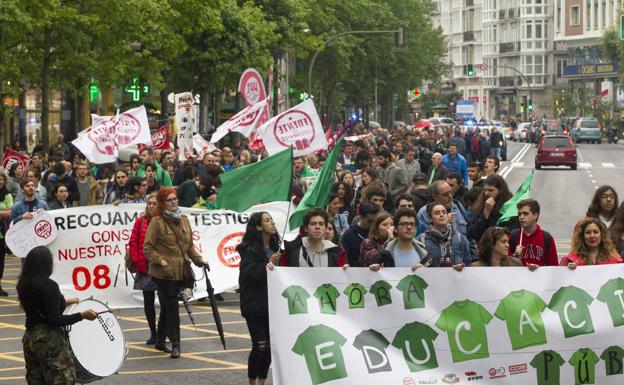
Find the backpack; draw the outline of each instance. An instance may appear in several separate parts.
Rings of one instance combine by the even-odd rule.
[[[477,152],[478,153],[480,149],[480,144],[479,135],[473,135],[472,139],[471,140],[471,148],[473,152]]]

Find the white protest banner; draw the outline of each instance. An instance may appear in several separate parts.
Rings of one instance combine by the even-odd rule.
[[[18,176],[22,178],[25,174],[31,159],[28,155],[14,150],[9,148],[7,148],[3,154],[1,166],[5,169],[8,173],[12,164],[17,163],[21,163],[22,167],[22,173]]]
[[[413,273],[410,269],[388,268],[373,272],[365,268],[279,268],[267,272],[273,377],[275,385],[434,384],[478,383],[519,385],[584,384],[618,385],[624,383],[622,359],[624,355],[624,264],[580,267],[573,271],[563,267],[542,267],[533,272],[524,267],[466,267],[461,273],[449,268],[422,268]]]
[[[109,205],[74,208],[50,211],[58,230],[58,237],[49,246],[53,254],[54,262],[54,272],[52,278],[58,283],[64,295],[84,298],[90,296],[107,303],[112,308],[142,307],[142,292],[133,290],[133,276],[125,270],[124,257],[134,223],[138,215],[146,209],[144,204],[123,204],[118,206]],[[240,242],[250,215],[257,211],[266,211],[270,213],[280,231],[286,227],[289,202],[274,202],[253,207],[242,213],[225,210],[182,209],[183,213],[188,216],[192,227],[195,246],[212,268],[208,275],[217,294],[238,287],[238,270],[240,258],[234,247]],[[203,270],[193,265],[197,281],[197,286],[194,291],[194,299],[207,296]],[[294,239],[295,233],[287,233],[287,239]]]
[[[140,106],[114,116],[104,116],[92,115],[92,125],[74,140],[72,142],[90,161],[99,164],[104,163],[108,163],[116,161],[119,149],[134,144],[151,144],[151,136],[146,111],[144,106]]]
[[[345,137],[345,141],[355,142],[355,141],[368,139],[371,135],[371,133],[367,133],[367,134],[360,135],[350,136]]]
[[[258,129],[262,123],[261,116],[270,102],[270,98],[266,98],[261,101],[242,110],[218,127],[212,136],[210,142],[214,143],[218,141],[230,132],[240,132],[243,136],[248,137]]]
[[[325,134],[314,104],[311,99],[305,101],[281,114],[274,117],[258,129],[258,136],[262,139],[266,149],[272,155],[293,145],[295,157],[303,156],[317,151],[327,149],[328,145]]]
[[[32,249],[38,246],[44,246],[49,244],[57,238],[58,232],[53,219],[49,212],[45,211],[33,212],[33,219],[24,219],[12,225],[5,234],[5,238],[7,246],[15,256],[24,258]]]
[[[183,92],[174,96],[175,100],[175,123],[178,130],[177,143],[180,150],[178,160],[185,161],[192,155],[193,143],[192,137],[195,124],[195,116],[193,107],[194,99],[191,92]]]
[[[197,153],[200,160],[208,153],[212,152],[216,149],[215,145],[207,141],[199,134],[195,134],[192,139],[193,139],[193,147]]]

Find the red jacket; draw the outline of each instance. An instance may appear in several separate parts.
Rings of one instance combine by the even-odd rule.
[[[536,230],[530,235],[524,234],[522,239],[523,253],[520,258],[524,266],[530,263],[540,266],[555,266],[559,265],[559,261],[554,238],[549,233],[550,243],[548,250],[547,249],[546,234],[538,224]],[[510,238],[510,246],[508,252],[508,256],[513,256],[520,237],[520,231],[514,230]]]
[[[147,261],[143,249],[145,238],[150,220],[150,218],[142,215],[137,218],[137,219],[133,227],[129,242],[129,249],[130,257],[135,264],[135,272],[146,273],[148,272],[147,265]]]
[[[561,266],[567,266],[568,263],[575,263],[579,266],[582,266],[586,264],[581,260],[579,255],[575,253],[570,253],[563,258],[560,263]],[[596,265],[610,264],[623,263],[622,259],[617,253],[611,256],[610,260],[596,261]]]

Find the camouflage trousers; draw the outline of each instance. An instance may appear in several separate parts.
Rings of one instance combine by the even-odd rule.
[[[26,367],[26,380],[29,385],[74,385],[76,381],[76,376],[74,364],[71,352],[64,331],[60,328],[55,328],[44,325],[36,325],[30,330],[26,331],[22,340]]]

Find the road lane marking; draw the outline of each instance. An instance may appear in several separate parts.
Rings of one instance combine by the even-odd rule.
[[[603,161],[602,166],[602,167],[607,168],[613,168],[616,166],[612,163],[604,163]]]
[[[5,360],[16,362],[24,363],[25,362],[23,358],[16,357],[6,354],[0,354],[0,359]]]
[[[524,162],[514,162],[512,165],[512,167],[517,167],[519,168],[524,167]]]
[[[22,325],[15,324],[5,323],[0,322],[0,330],[1,328],[14,329],[21,330],[25,330],[25,327]]]
[[[4,368],[0,368],[0,372],[13,371],[21,370],[25,370],[25,368],[24,366],[21,366],[17,367],[12,367]]]
[[[243,364],[239,363],[228,361],[210,358],[201,356],[197,357],[192,355],[188,353],[181,353],[181,357],[199,361],[211,363],[226,366],[233,367],[237,367]],[[153,353],[158,351],[153,348],[149,348],[132,345],[128,345],[130,349]],[[165,353],[162,354],[166,357],[170,356]],[[247,365],[244,366],[247,367]]]
[[[587,169],[592,167],[592,164],[587,162],[579,162],[579,168],[583,168]]]

